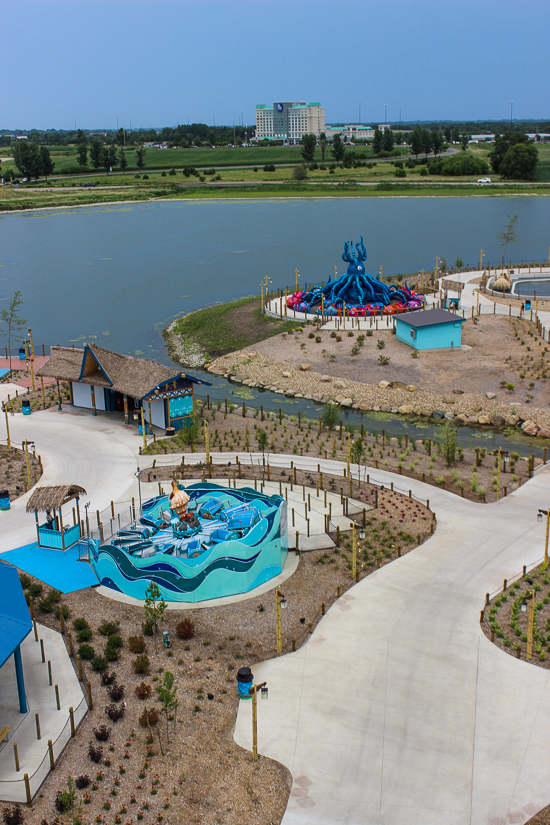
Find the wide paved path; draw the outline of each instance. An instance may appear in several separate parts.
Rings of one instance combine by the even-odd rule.
[[[437,531],[429,541],[406,556],[370,575],[333,605],[306,645],[296,652],[254,667],[255,680],[269,682],[269,701],[259,703],[259,751],[287,765],[293,775],[293,786],[283,825],[327,825],[332,822],[353,825],[500,825],[524,822],[550,801],[550,673],[503,653],[488,641],[478,626],[485,593],[496,591],[506,579],[542,557],[545,526],[536,522],[537,508],[549,506],[550,472],[546,470],[515,493],[493,505],[478,505],[408,479],[415,495],[429,498],[438,518]],[[241,702],[235,732],[236,742],[249,749],[251,743],[251,703]],[[392,478],[388,473],[376,473],[383,482]]]

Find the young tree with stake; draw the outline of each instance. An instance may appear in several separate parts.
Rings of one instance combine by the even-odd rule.
[[[9,369],[12,370],[12,361],[11,350],[12,344],[18,344],[24,339],[20,332],[26,328],[29,319],[20,318],[18,314],[19,308],[23,303],[20,290],[17,290],[8,305],[7,309],[3,309],[0,313],[0,323],[6,324],[7,328],[5,335],[7,342],[9,362]]]
[[[152,622],[154,631],[155,643],[156,648],[156,638],[159,622],[164,622],[164,613],[166,609],[166,604],[156,583],[150,580],[150,584],[146,591],[146,596],[144,604],[144,609],[146,620]]]

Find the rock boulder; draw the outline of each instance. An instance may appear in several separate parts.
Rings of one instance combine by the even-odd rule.
[[[521,428],[526,435],[531,436],[536,436],[540,428],[538,426],[535,421],[528,420],[523,422]]]
[[[383,380],[379,382],[378,387],[383,390],[386,389],[390,386],[390,383],[387,381]]]
[[[309,371],[310,369],[310,364],[306,363],[303,363],[299,365],[299,369],[302,371]]]

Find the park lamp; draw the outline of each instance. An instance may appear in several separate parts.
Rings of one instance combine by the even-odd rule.
[[[522,612],[526,612],[527,608],[527,602],[525,598],[521,603],[521,610]]]
[[[281,594],[280,593],[280,598],[279,602],[281,609],[286,609],[287,607],[287,601],[285,597]]]
[[[540,523],[543,519],[543,515],[548,515],[548,510],[540,509],[539,507],[537,515],[537,521]]]
[[[265,684],[260,688],[260,693],[262,701],[263,699],[267,700],[268,698],[268,689],[267,684],[263,683]]]
[[[362,541],[364,539],[366,534],[364,528],[361,528],[359,531],[359,537]]]

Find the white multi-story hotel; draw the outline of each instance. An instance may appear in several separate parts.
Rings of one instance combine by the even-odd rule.
[[[290,144],[298,144],[304,134],[315,134],[317,139],[325,129],[325,110],[317,101],[308,105],[304,102],[275,102],[271,108],[261,104],[256,106],[256,140],[280,140]]]

